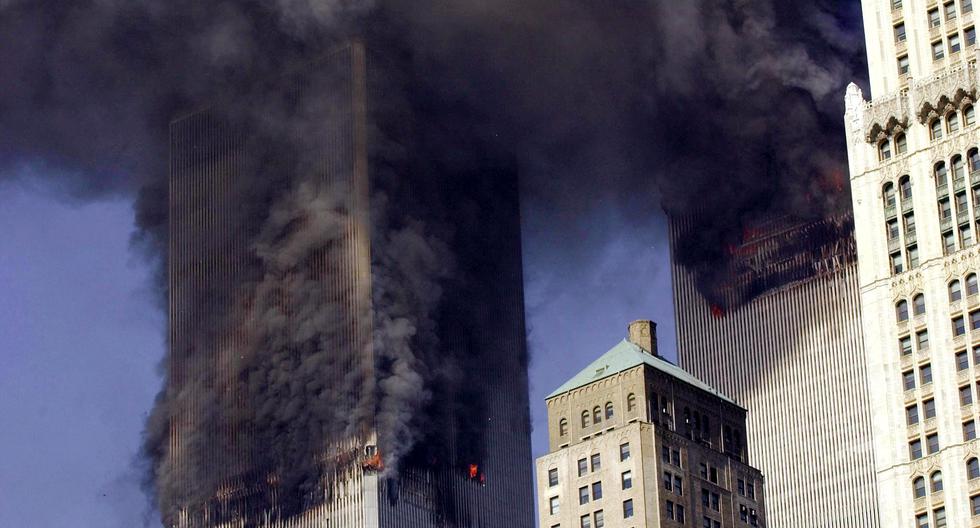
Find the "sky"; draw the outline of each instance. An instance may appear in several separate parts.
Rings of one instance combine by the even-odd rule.
[[[8,424],[0,430],[0,526],[98,528],[133,527],[143,523],[145,502],[134,463],[144,422],[161,382],[157,367],[163,356],[165,317],[153,302],[148,265],[129,248],[133,224],[132,204],[124,197],[90,202],[73,201],[28,177],[0,182],[0,414]],[[542,235],[524,240],[526,307],[529,335],[533,456],[539,456],[548,450],[543,397],[625,336],[627,322],[641,317],[656,320],[662,354],[676,358],[666,236],[661,212],[653,208],[648,221],[625,224],[612,217],[596,219],[590,234],[596,254],[578,264],[564,262],[562,276],[552,274],[555,239]],[[533,212],[524,212],[526,221],[534,221]],[[50,507],[52,495],[59,498],[57,507]]]

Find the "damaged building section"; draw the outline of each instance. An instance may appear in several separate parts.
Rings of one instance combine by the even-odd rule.
[[[847,266],[855,263],[857,258],[852,214],[846,213],[816,220],[796,219],[785,216],[770,216],[762,220],[744,223],[740,233],[729,240],[719,243],[714,258],[693,262],[686,267],[694,278],[700,292],[709,303],[712,317],[723,317],[759,297],[811,279],[830,276],[839,273]],[[697,238],[691,234],[699,226],[697,221],[681,219],[671,221],[676,258],[683,260],[687,246],[683,241]]]
[[[469,131],[481,128],[466,110],[427,105],[429,95],[413,83],[411,56],[378,55],[354,40],[314,62],[246,95],[176,119],[171,126],[169,289],[170,325],[167,383],[148,426],[147,451],[155,465],[152,484],[167,528],[336,526],[420,528],[506,525],[531,528],[533,521],[517,175],[512,160]]]

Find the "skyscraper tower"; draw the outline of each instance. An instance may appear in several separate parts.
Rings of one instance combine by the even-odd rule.
[[[980,253],[976,245],[980,204],[980,143],[974,105],[977,96],[976,35],[972,0],[866,0],[862,2],[872,97],[869,102],[854,84],[847,89],[845,122],[855,220],[866,357],[874,428],[875,463],[883,526],[975,527],[980,517],[980,447],[976,439],[978,373],[980,369],[980,298],[977,281]]]
[[[163,402],[167,427],[158,455],[156,483],[165,524],[176,527],[390,528],[534,526],[517,181],[512,164],[470,133],[454,112],[406,89],[410,74],[404,63],[352,42],[252,93],[175,120],[171,126],[168,386]]]
[[[741,240],[725,249],[726,260],[709,270],[689,267],[680,262],[680,247],[692,226],[688,219],[671,217],[672,279],[680,366],[750,409],[746,422],[750,458],[766,478],[768,526],[775,528],[860,528],[893,525],[879,524],[871,445],[871,421],[863,359],[865,344],[862,334],[856,263],[850,216],[811,221],[795,221],[782,217],[756,222],[744,228]]]

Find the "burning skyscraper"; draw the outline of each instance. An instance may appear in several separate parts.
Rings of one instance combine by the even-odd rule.
[[[515,165],[486,141],[466,109],[438,103],[412,78],[411,57],[376,54],[357,40],[252,92],[178,119],[171,124],[169,207],[169,379],[151,424],[148,447],[155,463],[155,484],[163,521],[169,526],[532,527],[533,505],[517,181]]]

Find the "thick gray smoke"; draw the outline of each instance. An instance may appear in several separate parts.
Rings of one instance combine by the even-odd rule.
[[[0,178],[16,177],[25,164],[53,174],[51,184],[76,199],[118,194],[133,196],[138,229],[133,243],[161,268],[166,256],[168,122],[211,102],[264,98],[270,82],[305,66],[344,39],[355,35],[410,64],[410,83],[432,113],[461,116],[457,131],[442,121],[414,132],[436,145],[440,138],[474,137],[472,143],[445,141],[447,148],[487,149],[483,156],[513,159],[522,177],[527,229],[551,234],[554,273],[593,257],[580,235],[597,215],[614,208],[625,221],[642,218],[657,204],[680,216],[711,210],[711,221],[699,221],[679,249],[681,260],[695,267],[724,260],[726,245],[738,239],[744,222],[778,213],[813,219],[847,209],[841,101],[845,83],[864,77],[858,1],[704,0],[679,1],[465,0],[454,2],[407,0],[175,0],[132,3],[119,0],[0,0]],[[348,190],[288,174],[308,174],[310,160],[298,159],[296,170],[278,175],[255,166],[240,205],[241,223],[263,226],[246,234],[252,266],[239,285],[225,287],[221,302],[200,298],[191,305],[223,305],[213,317],[218,337],[239,334],[223,325],[245,313],[244,348],[228,345],[227,360],[248,394],[222,393],[223,382],[200,373],[213,371],[187,350],[189,369],[201,378],[185,380],[185,393],[165,387],[146,439],[159,504],[164,513],[212,494],[220,483],[203,462],[178,492],[169,473],[166,416],[190,404],[206,410],[182,446],[184,457],[211,456],[205,448],[223,424],[247,425],[261,444],[282,448],[248,453],[255,465],[283,476],[283,485],[316,494],[316,475],[325,463],[310,456],[321,443],[376,419],[386,424],[382,446],[388,472],[425,436],[434,395],[459,378],[460,365],[432,353],[438,345],[435,315],[449,280],[458,279],[443,227],[382,209],[373,211],[380,251],[372,261],[375,312],[355,315],[373,320],[372,351],[385,360],[377,373],[360,372],[334,384],[317,384],[318,374],[337,370],[329,351],[346,347],[334,299],[315,286],[324,276],[310,273],[312,263],[331,254],[350,211],[342,198]],[[292,113],[259,105],[261,115],[229,115],[299,147],[318,130]],[[336,402],[346,402],[358,412],[337,417]],[[186,391],[206,386],[210,402]],[[309,460],[295,468],[286,460]]]

